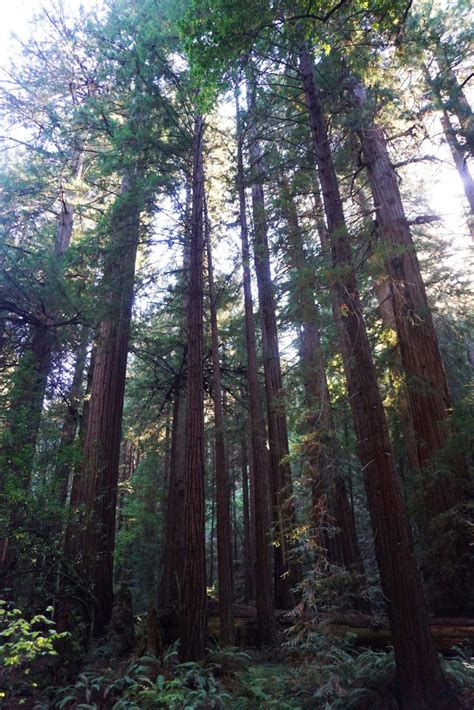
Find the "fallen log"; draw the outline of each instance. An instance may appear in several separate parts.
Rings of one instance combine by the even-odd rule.
[[[305,610],[294,615],[282,610],[275,611],[279,627],[282,631],[297,622],[310,623],[323,632],[335,638],[344,638],[348,633],[356,637],[356,645],[378,649],[390,647],[392,640],[387,616],[373,616],[359,613],[316,617]],[[436,650],[447,653],[456,646],[464,644],[474,648],[474,618],[431,618],[430,623]],[[235,645],[241,648],[257,647],[257,624],[255,607],[242,605],[234,605],[234,615],[236,635]],[[176,610],[168,610],[158,611],[157,618],[165,644],[173,643],[179,636],[179,622]],[[219,642],[220,625],[218,601],[211,598],[208,602],[208,627],[210,639]]]

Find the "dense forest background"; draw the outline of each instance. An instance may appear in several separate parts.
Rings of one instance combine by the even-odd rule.
[[[3,708],[392,708],[441,710],[474,705],[473,426],[474,329],[472,247],[474,232],[473,12],[466,1],[342,0],[331,2],[209,0],[108,0],[96,8],[68,10],[59,1],[42,8],[1,68],[0,343],[0,616]]]

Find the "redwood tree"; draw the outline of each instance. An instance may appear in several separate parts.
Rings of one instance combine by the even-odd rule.
[[[260,404],[256,341],[251,284],[250,253],[246,207],[245,180],[243,157],[243,129],[241,116],[237,98],[236,103],[237,133],[237,183],[239,199],[239,216],[242,257],[245,324],[245,335],[247,362],[247,377],[251,430],[252,470],[252,484],[254,507],[255,577],[258,637],[260,644],[269,644],[275,641],[276,634],[271,577],[270,537],[270,497],[269,460],[266,444],[265,424]]]
[[[303,85],[326,214],[333,261],[333,286],[338,298],[344,328],[351,346],[348,388],[351,407],[357,439],[357,450],[364,472],[364,479],[375,538],[376,555],[391,624],[403,708],[436,708],[445,710],[458,706],[443,675],[434,651],[429,623],[399,479],[394,467],[387,426],[359,296],[349,239],[321,101],[310,57],[305,43],[301,42],[299,48],[299,69]]]
[[[212,372],[213,376],[212,389],[214,416],[215,456],[216,513],[217,519],[217,542],[220,631],[220,641],[222,645],[234,645],[233,594],[231,539],[230,495],[230,483],[225,446],[223,409],[219,349],[219,335],[217,317],[217,299],[213,268],[210,224],[205,206],[205,217],[210,315],[211,335]]]
[[[207,613],[205,559],[204,460],[203,346],[203,267],[204,245],[203,211],[204,205],[203,135],[204,123],[202,116],[197,115],[194,120],[192,191],[192,208],[190,234],[190,264],[188,318],[187,375],[187,402],[184,477],[185,485],[184,514],[184,546],[183,569],[180,604],[180,616],[181,638],[180,655],[185,660],[199,660],[204,657],[207,639]]]
[[[122,178],[121,193],[112,210],[111,223],[112,242],[107,253],[102,285],[105,302],[96,343],[94,367],[84,442],[82,469],[74,479],[71,500],[72,517],[66,538],[66,558],[76,565],[81,579],[86,581],[87,587],[82,593],[89,593],[92,603],[91,618],[94,634],[103,635],[110,618],[113,602],[113,557],[115,534],[118,473],[125,380],[134,285],[135,262],[139,238],[141,193],[137,169],[130,168]]]
[[[263,187],[264,173],[263,160],[258,138],[256,119],[256,83],[253,77],[247,84],[249,116],[249,154],[251,164],[254,262],[257,280],[264,366],[271,476],[271,487],[273,507],[273,519],[277,544],[274,549],[274,576],[275,604],[277,608],[290,609],[294,604],[292,588],[298,581],[298,571],[296,562],[290,560],[291,551],[289,544],[293,519],[291,499],[292,487],[287,425],[277,328],[274,290],[271,272],[265,203]]]
[[[449,512],[456,506],[458,516],[466,496],[467,474],[465,461],[458,452],[446,452],[447,466],[435,459],[448,444],[450,436],[449,417],[452,405],[431,311],[412,236],[401,198],[396,172],[390,159],[383,129],[374,122],[368,97],[362,84],[353,77],[349,82],[353,102],[359,111],[358,128],[363,158],[367,169],[376,211],[378,240],[387,247],[388,255],[385,264],[389,278],[391,303],[394,314],[399,346],[406,379],[411,418],[415,434],[418,470],[421,476],[424,509],[420,524],[431,546],[435,540],[438,555],[442,555],[447,573],[452,570],[452,577],[442,581],[443,590],[434,591],[436,607],[443,614],[463,613],[471,605],[472,583],[469,579],[473,563],[469,559],[469,535],[465,525],[452,520],[448,529],[438,528],[436,518]],[[426,568],[427,575],[436,577],[436,570]],[[443,552],[443,544],[448,546],[447,552]],[[437,543],[436,536],[445,538]]]

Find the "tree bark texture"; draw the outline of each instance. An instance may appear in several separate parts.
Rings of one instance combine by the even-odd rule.
[[[420,519],[421,530],[429,544],[438,537],[441,541],[437,548],[445,563],[435,559],[434,565],[426,565],[426,576],[436,581],[432,585],[436,612],[453,615],[474,607],[472,596],[470,545],[469,535],[465,525],[449,525],[449,529],[437,527],[438,519],[456,506],[462,506],[466,497],[468,482],[467,469],[463,456],[456,451],[444,451],[449,444],[450,434],[449,417],[452,405],[433,320],[410,229],[403,207],[396,174],[390,159],[383,130],[371,118],[365,88],[355,79],[351,79],[351,91],[354,104],[361,113],[359,120],[359,133],[364,160],[366,164],[377,216],[377,235],[390,252],[385,261],[390,285],[391,298],[402,362],[407,382],[407,391],[417,447],[418,467],[422,489],[421,494],[424,504],[424,514]],[[452,577],[443,581],[444,592],[435,588],[440,563],[443,568],[452,569]],[[436,459],[441,452],[448,463]]]
[[[203,212],[204,206],[203,134],[204,122],[202,116],[196,116],[194,123],[193,148],[193,172],[188,320],[186,445],[185,450],[184,550],[180,613],[181,639],[180,655],[183,660],[199,660],[204,657],[207,643],[206,580],[205,563],[205,511],[204,488],[204,412],[203,389],[203,268],[204,246]]]
[[[184,498],[185,494],[184,465],[187,407],[187,343],[183,348],[182,362],[176,380],[174,389],[169,477],[164,538],[163,561],[159,597],[159,606],[164,609],[179,601],[181,590],[182,564],[184,552]],[[184,233],[183,266],[181,305],[184,315],[180,335],[184,341],[186,337],[189,300],[190,243],[191,203],[191,190],[189,185],[186,192],[186,204],[184,218]]]
[[[377,560],[391,624],[402,704],[403,708],[436,708],[446,710],[457,706],[442,673],[434,651],[423,594],[399,480],[394,468],[387,426],[361,307],[341,198],[330,147],[326,124],[309,54],[305,45],[300,44],[299,64],[323,196],[332,251],[334,288],[337,294],[344,327],[351,345],[350,372],[348,388],[357,441],[358,454],[363,467],[365,484],[374,533]]]
[[[122,180],[121,193],[112,215],[111,224],[113,239],[104,267],[103,286],[106,300],[97,338],[94,367],[86,429],[84,438],[83,465],[73,487],[71,506],[75,518],[71,521],[66,538],[66,555],[68,560],[76,564],[82,579],[86,582],[93,601],[93,634],[101,636],[106,629],[113,606],[113,557],[122,417],[129,336],[133,298],[135,263],[139,237],[139,220],[140,212],[135,175],[126,174]]]
[[[218,564],[220,631],[220,642],[225,645],[234,645],[233,598],[233,585],[231,541],[230,492],[229,470],[226,458],[220,365],[219,348],[219,338],[217,316],[217,298],[214,280],[210,228],[206,206],[205,213],[208,276],[210,312],[212,366],[213,374],[213,393],[215,452],[216,509],[217,523],[217,544]]]

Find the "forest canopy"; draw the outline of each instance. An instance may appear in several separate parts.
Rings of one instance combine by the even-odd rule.
[[[472,292],[474,223],[473,15],[466,0],[336,0],[329,2],[214,0],[105,0],[94,5],[50,0],[12,42],[0,63],[0,660],[0,705],[7,708],[400,708],[404,710],[467,708],[474,704],[473,425],[474,316]]]

